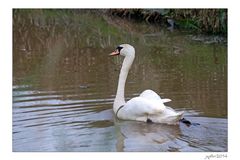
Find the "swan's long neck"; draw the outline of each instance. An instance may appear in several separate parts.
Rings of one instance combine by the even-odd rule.
[[[113,109],[115,114],[119,107],[120,107],[125,104],[124,92],[125,86],[126,81],[129,70],[130,69],[134,59],[134,55],[130,55],[132,56],[126,56],[124,59],[120,73],[119,77],[117,90],[116,97],[114,101]]]

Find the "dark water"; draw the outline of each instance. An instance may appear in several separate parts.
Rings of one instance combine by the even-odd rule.
[[[146,24],[132,22],[115,18],[101,17],[93,11],[83,11],[65,13],[58,11],[44,10],[14,10],[13,16],[13,151],[176,151],[184,152],[207,151],[227,151],[227,44],[208,43],[208,41],[194,41],[193,34],[179,31],[170,32],[159,27]],[[112,106],[116,90],[119,71],[122,61],[121,57],[110,57],[106,56],[120,43],[130,43],[136,47],[136,58],[130,72],[126,86],[126,98],[129,99],[140,94],[144,89],[152,89],[163,97],[173,99],[168,105],[177,110],[186,111],[185,117],[191,121],[200,123],[200,126],[192,126],[188,127],[184,125],[176,126],[157,124],[148,124],[140,122],[116,120],[112,111]]]

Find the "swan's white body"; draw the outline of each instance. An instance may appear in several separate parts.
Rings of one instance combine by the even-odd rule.
[[[151,90],[145,90],[145,91],[141,93],[139,97],[135,97],[126,102],[125,103],[124,93],[125,85],[128,73],[129,70],[132,64],[135,57],[135,50],[131,45],[127,44],[122,44],[112,53],[109,55],[117,55],[119,54],[125,56],[120,73],[119,78],[117,92],[116,97],[114,101],[113,108],[114,112],[119,119],[132,120],[147,122],[147,121],[151,121],[155,123],[178,124],[183,115],[183,112],[177,112],[175,111],[171,108],[164,105],[164,103],[171,101],[170,99],[161,99],[161,98],[158,94]]]

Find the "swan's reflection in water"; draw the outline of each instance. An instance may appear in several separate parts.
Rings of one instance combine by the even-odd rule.
[[[167,149],[163,146],[166,142],[171,141],[179,137],[181,133],[180,127],[177,125],[169,125],[161,124],[147,123],[131,121],[122,121],[116,120],[115,123],[116,129],[118,132],[116,148],[117,148],[117,151],[163,151]]]
[[[200,123],[200,125],[194,126],[193,125],[189,127],[184,124],[180,123],[180,125],[151,124],[147,123],[130,121],[122,121],[116,120],[115,125],[117,133],[116,151],[156,151],[160,152],[173,151],[178,151],[182,152],[186,151],[191,152],[214,151],[227,151],[227,137],[226,139],[227,131],[227,123],[226,119],[217,118],[197,117],[186,117],[191,121]]]

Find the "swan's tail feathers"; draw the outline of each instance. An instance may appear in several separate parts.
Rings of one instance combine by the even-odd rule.
[[[183,116],[184,112],[182,110],[181,112],[177,112],[175,115],[169,116],[165,119],[166,123],[168,124],[172,124],[176,125],[179,124],[179,123]]]
[[[180,121],[180,119],[184,118],[183,117],[184,111],[179,111],[181,112],[177,112],[177,120]]]
[[[162,99],[162,102],[165,103],[172,101],[171,99],[165,98],[167,99]]]

